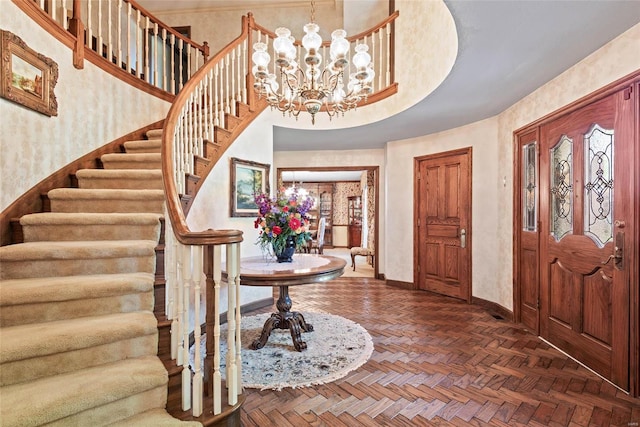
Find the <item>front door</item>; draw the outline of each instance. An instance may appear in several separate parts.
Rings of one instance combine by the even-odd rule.
[[[633,172],[635,168],[633,150],[633,103],[626,88],[544,125],[540,129],[540,309],[540,335],[625,390],[629,390],[629,354],[630,274],[633,234]]]
[[[453,151],[416,158],[415,163],[416,180],[415,185],[416,221],[415,246],[417,253],[415,259],[415,274],[418,288],[465,300],[471,302],[471,288],[470,284],[471,264],[470,244],[471,232],[471,147]]]

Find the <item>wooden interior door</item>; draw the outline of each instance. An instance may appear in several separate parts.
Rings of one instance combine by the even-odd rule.
[[[634,164],[633,139],[633,105],[628,88],[617,92],[546,124],[541,127],[540,186],[541,245],[540,252],[540,335],[625,390],[629,390],[630,274],[634,240],[633,199],[633,172],[639,165]]]
[[[435,292],[467,301],[471,301],[471,158],[471,148],[467,148],[433,155],[415,158],[415,171],[416,229],[414,246],[416,250],[414,274],[418,288]]]

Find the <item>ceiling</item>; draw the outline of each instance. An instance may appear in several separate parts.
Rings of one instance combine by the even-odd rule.
[[[382,148],[389,141],[405,139],[433,133],[461,126],[496,115],[575,64],[640,21],[640,0],[445,0],[456,23],[459,42],[458,56],[450,74],[438,88],[414,106],[392,117],[364,126],[335,130],[302,130],[274,127],[274,151],[325,149],[329,150]],[[142,0],[138,2],[153,11],[150,3],[173,4],[183,8],[192,3],[212,3],[183,1],[177,2]]]

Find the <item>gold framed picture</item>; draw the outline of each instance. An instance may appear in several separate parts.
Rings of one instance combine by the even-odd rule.
[[[58,77],[58,66],[56,62],[28,47],[20,37],[6,30],[1,30],[0,58],[2,62],[0,69],[0,96],[14,102],[48,116],[57,116],[57,102],[54,92]]]
[[[270,190],[269,181],[270,165],[236,158],[231,158],[231,166],[230,217],[249,217],[258,216],[258,207],[254,200],[254,196],[259,193],[268,194]]]

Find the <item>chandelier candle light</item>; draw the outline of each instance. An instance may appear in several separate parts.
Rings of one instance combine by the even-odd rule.
[[[303,27],[305,34],[302,40],[302,45],[306,51],[304,58],[306,70],[302,69],[296,61],[297,50],[290,30],[281,26],[275,30],[276,37],[273,41],[273,48],[275,55],[275,64],[279,71],[279,78],[268,70],[270,59],[266,43],[258,42],[253,45],[254,51],[252,58],[254,65],[252,70],[255,80],[254,87],[260,97],[264,97],[271,107],[297,118],[301,111],[307,111],[311,116],[312,124],[315,124],[315,114],[319,112],[324,104],[330,118],[356,108],[359,102],[366,99],[372,91],[371,83],[375,76],[367,45],[363,43],[356,45],[352,61],[355,69],[351,70],[348,58],[350,50],[350,44],[346,37],[346,31],[342,29],[335,30],[331,35],[332,39],[329,51],[331,59],[325,67],[321,69],[322,57],[319,53],[323,40],[318,33],[320,27],[314,22],[315,2],[311,1],[311,22]],[[350,77],[345,91],[344,78],[345,70]]]

